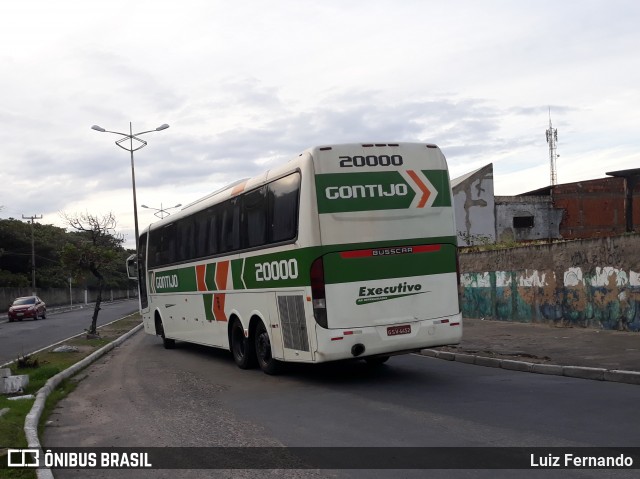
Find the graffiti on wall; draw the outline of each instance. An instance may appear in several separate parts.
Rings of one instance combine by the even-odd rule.
[[[593,262],[604,259],[611,259],[611,264],[619,263],[615,258],[615,248],[603,248],[602,251],[574,253],[571,260],[573,265],[561,274],[550,270],[499,271],[476,273],[462,273],[461,278],[461,290],[462,312],[465,317],[478,317],[529,322],[534,321],[541,322],[558,321],[577,326],[619,330],[640,331],[640,272],[607,266],[593,266]]]

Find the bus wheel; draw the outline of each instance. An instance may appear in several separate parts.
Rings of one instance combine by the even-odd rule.
[[[380,366],[385,363],[389,360],[389,356],[378,356],[374,357],[371,357],[365,358],[367,365],[372,367],[376,367]]]
[[[258,363],[263,372],[272,375],[278,374],[281,370],[282,363],[272,357],[272,351],[267,330],[262,321],[260,321],[256,327],[255,336],[255,347]]]
[[[161,319],[157,319],[156,322],[156,334],[160,336],[161,337],[163,341],[163,345],[165,349],[171,349],[175,348],[175,341],[174,339],[166,338],[163,327]]]
[[[240,321],[236,319],[231,328],[231,350],[235,363],[242,369],[249,369],[255,367],[256,359],[254,346],[253,342],[244,336],[244,330]]]

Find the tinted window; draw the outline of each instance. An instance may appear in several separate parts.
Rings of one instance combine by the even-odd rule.
[[[300,178],[300,174],[296,173],[280,179],[268,185],[269,190],[268,194],[269,198],[271,225],[271,242],[278,242],[292,239],[297,237]]]
[[[27,298],[19,298],[14,301],[13,305],[24,305],[35,304],[35,297],[29,297]]]
[[[159,250],[159,264],[166,264],[175,262],[177,254],[176,251],[176,226],[174,222],[173,224],[168,225],[161,229],[161,240]]]
[[[258,247],[267,243],[267,217],[268,213],[266,187],[263,187],[256,190],[251,191],[242,196],[242,231],[241,246],[244,248]]]
[[[294,239],[297,235],[299,206],[300,173],[295,173],[189,216],[178,220],[168,225],[150,232],[148,255],[148,263],[150,267],[193,260],[248,248],[253,248]]]
[[[239,234],[240,232],[240,213],[239,202],[236,197],[235,199],[224,202],[222,208],[220,229],[219,250],[220,253],[228,252],[236,250],[240,248]]]
[[[195,248],[195,218],[189,217],[179,221],[176,226],[177,232],[177,242],[176,244],[177,250],[176,261],[184,261],[193,257]]]

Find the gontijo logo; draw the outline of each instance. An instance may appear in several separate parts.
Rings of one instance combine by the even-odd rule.
[[[155,293],[173,291],[178,290],[180,282],[179,279],[178,274],[171,272],[172,273],[167,272],[163,273],[151,272],[151,278],[152,292]]]
[[[399,184],[383,185],[380,184],[376,185],[371,185],[335,186],[326,187],[325,192],[326,198],[332,200],[339,199],[362,198],[388,197],[397,196],[406,196],[408,193],[408,188],[406,184]]]
[[[178,288],[179,284],[178,277],[176,274],[167,275],[163,276],[157,274],[155,278],[155,283],[156,289]]]
[[[420,209],[435,206],[452,206],[448,192],[449,184],[446,170],[397,170],[395,171],[383,171],[348,173],[337,173],[319,174],[315,176],[319,213],[333,213],[357,211],[368,211],[392,209]]]

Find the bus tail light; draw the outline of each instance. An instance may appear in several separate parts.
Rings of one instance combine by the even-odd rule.
[[[326,299],[324,273],[323,261],[322,256],[314,260],[310,269],[310,274],[312,298],[312,303],[315,320],[320,326],[326,329],[328,328],[327,314],[326,309]]]

